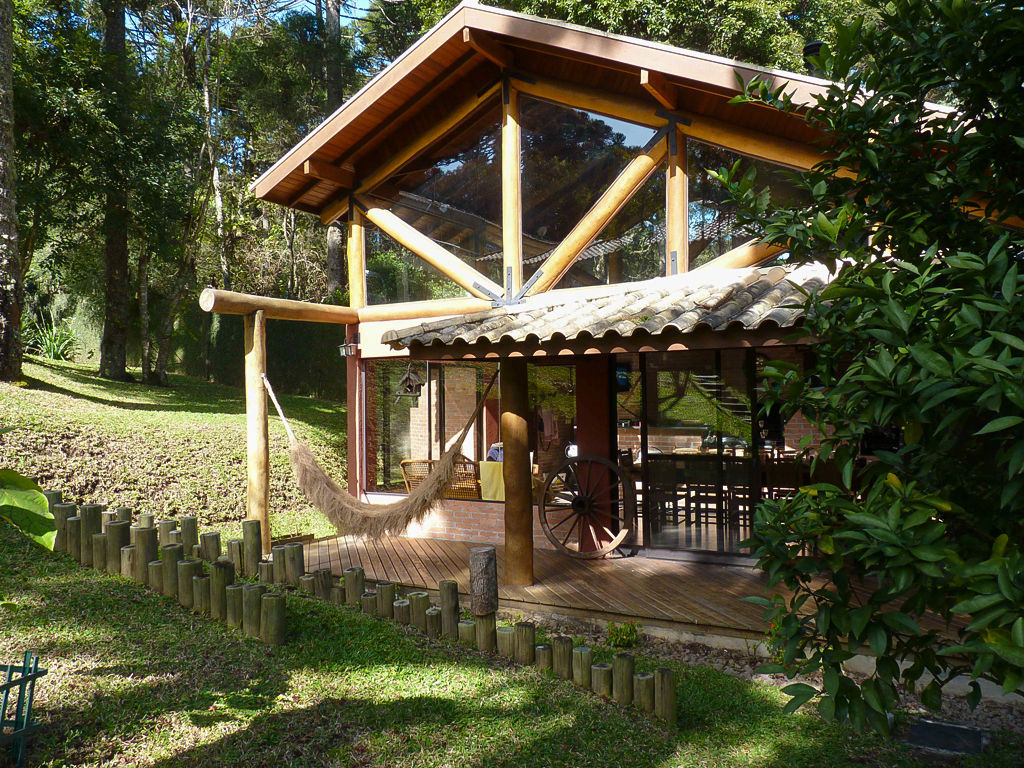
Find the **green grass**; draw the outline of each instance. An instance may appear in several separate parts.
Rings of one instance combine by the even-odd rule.
[[[667,766],[926,766],[887,741],[825,724],[812,713],[782,714],[783,695],[771,686],[734,678],[710,668],[679,666],[679,728],[667,729],[645,716],[605,702],[562,681],[423,638],[392,623],[309,599],[288,598],[291,642],[280,649],[259,644],[122,579],[80,567],[68,557],[44,551],[4,524],[0,524],[0,659],[16,659],[24,649],[37,649],[50,672],[40,685],[37,714],[44,726],[30,749],[31,766],[103,765],[272,767],[291,766],[505,766],[513,768],[552,766]],[[1000,751],[961,765],[1016,766],[1021,743],[998,737]]]
[[[128,507],[169,517],[196,513],[205,525],[220,528],[226,536],[238,536],[245,510],[246,474],[245,396],[241,390],[174,375],[169,389],[101,380],[89,367],[29,357],[24,365],[27,388],[0,383],[0,427],[16,427],[15,431],[0,436],[0,467],[12,468],[37,479],[44,488],[63,490],[66,500]],[[298,436],[308,443],[327,471],[340,482],[345,477],[346,418],[344,405],[309,398],[282,396],[282,405]],[[270,417],[272,529],[275,536],[307,531],[323,537],[333,529],[302,497],[291,477],[284,429],[276,415]]]

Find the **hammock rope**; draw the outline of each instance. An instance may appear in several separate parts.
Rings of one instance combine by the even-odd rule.
[[[350,535],[374,538],[402,533],[412,524],[422,520],[438,500],[442,498],[455,478],[455,461],[461,454],[462,444],[479,416],[498,374],[492,376],[469,419],[459,434],[421,483],[400,501],[384,505],[365,502],[353,496],[335,482],[317,462],[308,446],[296,437],[283,411],[265,374],[261,374],[263,383],[288,435],[290,460],[296,483],[310,502],[325,515],[341,535]]]

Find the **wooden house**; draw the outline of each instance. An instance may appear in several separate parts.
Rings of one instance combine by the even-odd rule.
[[[821,159],[818,137],[804,121],[757,105],[728,103],[754,75],[785,86],[797,102],[809,104],[827,84],[809,75],[765,70],[722,58],[464,2],[283,157],[252,186],[258,198],[319,215],[323,224],[346,227],[350,306],[332,307],[207,291],[205,308],[246,315],[250,391],[250,514],[266,514],[266,400],[257,378],[263,364],[262,325],[269,318],[347,323],[349,490],[362,498],[385,502],[413,486],[462,428],[489,378],[500,370],[500,381],[464,442],[457,481],[448,499],[407,536],[505,544],[503,575],[508,586],[534,583],[534,554],[546,549],[580,558],[625,551],[657,556],[736,559],[758,499],[794,490],[804,475],[794,451],[811,431],[802,419],[758,418],[757,385],[764,360],[781,357],[799,364],[808,348],[799,338],[801,294],[828,282],[823,268],[790,266],[742,226],[709,172],[740,162],[781,198],[798,197],[787,170],[809,168]]]

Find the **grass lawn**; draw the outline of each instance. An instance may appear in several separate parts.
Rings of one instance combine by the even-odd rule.
[[[737,679],[707,667],[679,667],[679,728],[670,730],[645,717],[579,691],[569,683],[423,638],[386,621],[309,599],[288,598],[292,642],[282,648],[264,646],[117,577],[82,568],[67,557],[42,550],[0,522],[0,659],[14,660],[26,649],[37,649],[50,672],[39,687],[38,716],[44,727],[30,749],[30,765],[55,766],[354,766],[537,766],[786,766],[931,766],[885,740],[825,724],[811,712],[783,715],[783,694],[769,685]],[[1019,765],[1020,740],[997,736],[1000,752],[960,764],[993,767]]]
[[[66,500],[128,507],[166,517],[194,514],[231,537],[240,536],[240,523],[245,511],[245,408],[243,391],[181,376],[171,376],[171,388],[161,388],[99,379],[91,367],[27,357],[24,367],[27,388],[0,383],[0,428],[15,427],[15,431],[0,435],[0,467],[11,468],[35,478],[45,488],[63,490]],[[327,471],[338,480],[344,479],[347,444],[345,438],[346,417],[344,405],[309,398],[281,396],[280,400],[299,437],[309,444]],[[274,536],[306,531],[321,536],[334,532],[326,520],[307,503],[291,477],[284,429],[276,415],[270,418],[271,474],[271,516]]]

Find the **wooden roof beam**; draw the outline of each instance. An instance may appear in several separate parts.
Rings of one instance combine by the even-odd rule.
[[[496,41],[490,35],[485,32],[468,28],[463,28],[462,33],[463,42],[477,52],[494,63],[501,69],[511,68],[514,64],[514,54],[507,48]]]
[[[303,163],[303,174],[307,177],[324,181],[345,189],[352,189],[355,185],[356,174],[354,166],[349,163],[345,163],[339,166],[321,160],[309,159]]]
[[[645,69],[640,69],[640,83],[664,108],[671,110],[677,110],[679,105],[678,91],[676,87],[668,82],[660,73]]]
[[[319,304],[308,302],[266,297],[216,289],[209,287],[202,291],[199,301],[200,307],[205,311],[220,314],[248,315],[259,310],[264,311],[266,319],[274,319],[341,324],[358,324],[358,313],[356,309],[346,306]]]

